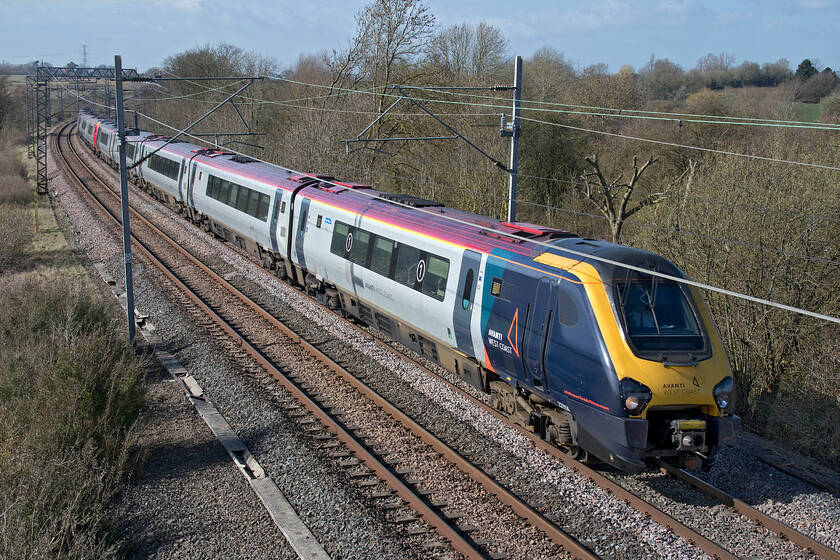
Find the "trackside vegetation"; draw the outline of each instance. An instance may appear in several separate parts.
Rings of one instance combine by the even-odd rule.
[[[708,54],[688,71],[665,58],[611,72],[603,63],[579,69],[550,45],[524,58],[517,219],[640,248],[664,255],[698,282],[830,316],[840,317],[840,238],[838,234],[840,161],[840,78],[833,69],[803,61],[797,66],[785,59],[762,64],[746,61],[737,66],[731,54]],[[277,61],[227,44],[208,45],[167,57],[159,71],[166,75],[207,78],[258,74],[272,77],[253,84],[239,105],[251,129],[266,133],[256,139],[239,138],[234,150],[298,170],[374,185],[377,189],[435,200],[451,207],[503,219],[507,214],[508,175],[464,141],[385,141],[380,139],[442,137],[452,133],[406,99],[385,115],[399,95],[390,83],[421,88],[403,90],[498,161],[509,161],[510,139],[500,136],[500,113],[510,114],[510,95],[498,92],[440,89],[509,84],[513,76],[512,54],[501,30],[485,23],[436,27],[428,4],[420,0],[372,0],[357,16],[357,34],[346,48],[327,53],[305,53],[283,69]],[[725,344],[737,385],[736,410],[746,428],[840,468],[840,325],[710,292],[706,296]],[[166,135],[185,128],[232,92],[223,81],[186,81],[146,86],[137,105],[142,129]],[[242,131],[240,115],[228,105],[190,131],[209,135]]]
[[[117,546],[109,535],[108,505],[121,488],[137,454],[131,428],[144,404],[144,366],[116,322],[113,304],[64,267],[35,266],[32,251],[33,227],[32,208],[7,201],[0,202],[0,489],[0,558],[75,559],[117,557]],[[28,186],[25,201],[32,201],[33,189]],[[0,161],[5,162],[9,151],[4,148]]]

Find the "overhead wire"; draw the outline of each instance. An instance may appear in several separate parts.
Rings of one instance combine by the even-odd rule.
[[[564,247],[559,248],[549,243],[531,240],[531,242],[546,249],[558,249],[581,258],[581,260],[588,259],[671,281],[692,286],[712,292],[737,298],[766,306],[791,312],[834,323],[840,324],[840,318],[799,308],[762,298],[679,277],[601,257],[596,254],[587,253]],[[455,224],[476,228],[493,233],[497,235],[502,234],[514,239],[519,239],[518,237],[454,217],[443,214],[435,213],[436,217],[441,217]],[[143,113],[143,117],[163,127],[179,132],[177,128],[171,126]],[[427,211],[394,201],[396,205],[415,211],[430,213]],[[363,190],[354,191],[360,195],[373,199],[378,196]],[[283,166],[272,164],[283,169],[300,174],[307,174],[298,170]],[[339,187],[343,186],[333,180],[321,179],[324,183]],[[181,134],[202,142],[199,138],[195,137],[188,133]],[[228,150],[234,153],[245,156],[246,154],[232,150]]]
[[[758,246],[704,235],[684,231],[679,233],[691,235],[696,235],[717,241],[750,247],[758,249],[774,251],[784,255],[810,259],[825,262],[832,264],[837,264],[835,261],[787,252],[765,247]],[[531,119],[523,116],[523,120],[528,120],[554,126],[561,126],[586,132],[605,134],[630,139],[645,141],[652,141],[648,139],[643,139],[612,133],[608,133],[576,127]],[[752,156],[756,159],[768,160],[783,163],[788,163],[834,170],[838,170],[838,168],[777,159],[758,156]],[[653,141],[655,143],[687,148],[699,149],[705,151],[710,151],[728,154],[729,155],[745,155],[722,151],[658,141]],[[744,294],[739,294],[746,299],[757,302],[768,304],[772,304],[783,309],[795,310],[796,308],[779,304]],[[738,293],[706,285],[695,284],[699,287],[734,296]],[[813,313],[806,310],[798,310],[804,313],[804,314],[829,320],[834,320],[828,316]],[[161,122],[153,119],[147,115],[143,116],[162,126],[168,126]],[[668,229],[650,224],[641,224],[637,222],[627,222],[630,223],[644,225],[654,227],[660,229]],[[534,203],[525,203],[528,204],[541,205]],[[613,263],[620,266],[622,263]],[[840,322],[839,319],[833,322]]]
[[[625,223],[666,232],[697,237],[731,245],[739,246],[772,252],[787,256],[831,264],[840,264],[830,259],[808,255],[747,243],[685,230],[679,230],[658,225],[634,220]],[[581,212],[543,204],[519,200],[520,204],[543,208],[583,216],[595,218],[601,220],[610,220],[605,216]],[[567,180],[538,177],[526,175],[520,175],[520,177],[526,177],[535,179],[562,182],[578,186],[583,185],[583,183]],[[195,85],[204,88],[206,92],[214,92],[223,88],[210,88],[197,82],[189,82]],[[460,189],[443,185],[436,185],[440,188]],[[493,195],[487,195],[480,193],[483,197],[498,198]],[[169,74],[175,76],[175,74],[167,72]],[[350,112],[345,110],[340,112]]]
[[[786,256],[832,264],[840,264],[836,261],[830,259],[797,253],[759,245],[723,238],[685,230],[676,230],[676,229],[638,221],[626,221],[625,223],[671,233],[677,233],[681,235],[687,235],[736,246],[740,246],[765,251],[772,252]],[[563,212],[570,212],[578,215],[582,215],[607,220],[607,217],[579,212],[570,211],[566,209],[536,203],[519,201],[522,204],[552,209]],[[577,186],[584,185],[579,182],[565,181]],[[203,85],[195,82],[189,82],[201,87]],[[209,88],[204,87],[209,91],[214,91]],[[439,185],[442,189],[447,187]],[[175,74],[167,72],[169,74],[175,76]],[[299,84],[302,82],[294,82]]]
[[[710,235],[683,229],[677,229],[635,220],[633,221],[622,220],[626,225],[637,226],[653,230],[709,240],[732,246],[737,246],[775,253],[780,255],[840,266],[840,261],[778,249],[774,248]],[[561,212],[608,222],[609,218],[601,214],[596,214],[573,210],[530,201],[518,200],[519,205]],[[465,188],[448,185],[436,182],[427,182],[426,184],[440,189],[461,192],[496,200],[508,200],[507,196],[478,192]],[[366,170],[333,162],[335,166],[354,171],[366,172],[394,179],[410,181],[416,181],[416,178],[397,175],[382,171]],[[408,158],[419,160],[420,158]]]

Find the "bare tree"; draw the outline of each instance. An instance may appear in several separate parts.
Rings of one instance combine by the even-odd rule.
[[[480,76],[484,80],[496,76],[505,63],[509,45],[501,30],[489,24],[482,22],[475,26],[467,23],[447,27],[433,37],[429,43],[427,59],[430,65],[437,70],[447,79],[454,79],[464,83]]]
[[[567,60],[563,54],[552,47],[542,47],[536,51],[526,63],[528,71],[524,77],[524,97],[541,101],[555,100],[559,97],[564,100],[569,99],[570,93],[574,88],[576,77],[576,72],[571,62]]]
[[[732,54],[723,53],[716,55],[710,53],[699,59],[696,68],[700,72],[711,72],[715,71],[720,72],[727,72],[734,66],[735,58]]]
[[[619,243],[623,226],[627,218],[647,206],[661,202],[665,193],[650,193],[630,206],[630,200],[641,176],[656,160],[652,155],[641,167],[634,155],[633,160],[633,177],[628,181],[622,181],[624,177],[623,173],[611,181],[607,180],[601,170],[598,154],[583,158],[591,167],[593,171],[583,173],[583,177],[585,181],[584,194],[599,210],[608,219],[612,234],[613,243]]]
[[[433,31],[435,17],[421,0],[375,0],[358,13],[356,17],[358,32],[353,46],[359,65],[358,72],[380,87],[381,94],[378,98],[378,112],[384,112],[385,89],[396,76],[398,68],[407,66],[423,53]]]

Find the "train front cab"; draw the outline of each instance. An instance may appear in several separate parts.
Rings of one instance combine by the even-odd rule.
[[[644,468],[644,458],[656,456],[682,458],[701,457],[707,465],[713,461],[720,447],[734,441],[741,419],[727,412],[732,405],[732,379],[726,355],[709,313],[697,289],[654,280],[650,275],[617,275],[625,282],[607,281],[590,265],[546,253],[535,260],[573,272],[580,280],[578,294],[585,294],[581,309],[588,309],[597,322],[591,341],[597,344],[602,359],[601,376],[595,367],[581,373],[580,349],[566,348],[553,356],[550,343],[546,356],[546,364],[566,364],[555,368],[556,383],[564,388],[560,401],[567,405],[576,422],[578,443],[606,462],[629,472],[638,472]],[[634,330],[630,323],[633,310],[630,299],[645,296],[642,283],[660,304],[646,307],[648,313],[662,311],[653,321],[661,319],[657,335],[646,337],[644,328]],[[668,325],[663,319],[669,312]],[[675,268],[670,273],[679,274]]]

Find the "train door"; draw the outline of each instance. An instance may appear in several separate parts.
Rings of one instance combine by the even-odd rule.
[[[298,265],[305,269],[306,267],[303,245],[306,232],[309,206],[311,201],[307,198],[302,198],[298,218],[294,233],[295,239],[294,244],[296,261]]]
[[[179,194],[179,199],[184,202],[188,202],[188,172],[187,161],[186,159],[182,159],[180,167],[179,176],[179,182],[178,186]]]
[[[283,196],[283,191],[279,189],[276,189],[273,209],[270,216],[272,216],[269,231],[271,249],[276,253],[280,252],[281,243],[284,242],[282,238],[278,240],[278,229],[282,227],[279,221],[280,210]]]
[[[453,322],[458,350],[471,357],[474,351],[471,330],[471,320],[479,268],[481,261],[481,254],[470,250],[465,250],[462,260],[460,273],[457,285],[453,316]]]
[[[186,187],[188,199],[188,205],[193,208],[195,207],[195,183],[197,168],[197,162],[192,161],[190,166],[189,179]]]
[[[546,346],[546,340],[554,307],[553,301],[556,296],[552,282],[544,276],[538,283],[534,299],[529,305],[523,343],[524,350],[522,355],[525,372],[528,379],[537,388],[547,392],[545,377],[544,359]]]

